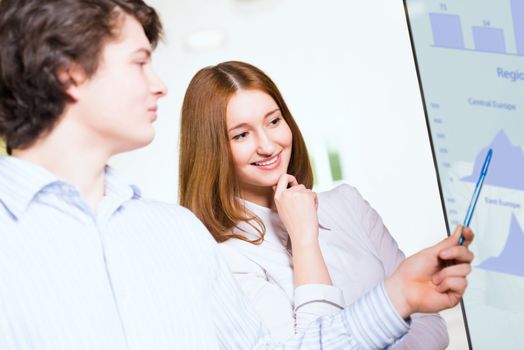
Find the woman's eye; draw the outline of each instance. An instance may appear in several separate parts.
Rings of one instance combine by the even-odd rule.
[[[280,116],[275,118],[270,121],[270,124],[275,125],[279,124],[281,120]]]
[[[241,140],[241,139],[246,137],[247,136],[247,132],[243,132],[238,134],[234,136],[233,135],[233,140]]]

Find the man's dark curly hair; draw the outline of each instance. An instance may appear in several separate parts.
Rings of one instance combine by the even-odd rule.
[[[102,50],[106,42],[117,37],[123,13],[129,15],[138,20],[151,44],[154,48],[162,35],[162,26],[156,11],[141,0],[0,0],[0,139],[4,139],[9,154],[14,149],[28,148],[39,137],[52,129],[67,104],[73,102],[66,92],[68,83],[60,80],[57,75],[59,71],[74,63],[83,69],[87,77],[91,77],[97,70]]]

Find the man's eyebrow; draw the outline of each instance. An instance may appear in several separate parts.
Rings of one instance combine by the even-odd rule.
[[[140,48],[136,50],[132,53],[134,54],[138,53],[142,53],[146,55],[148,59],[152,54],[152,50],[147,48]]]

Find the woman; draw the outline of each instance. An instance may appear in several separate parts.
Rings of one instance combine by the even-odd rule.
[[[221,245],[235,276],[275,338],[285,339],[304,328],[317,317],[335,312],[351,304],[366,292],[383,281],[394,305],[394,294],[416,294],[414,290],[390,283],[404,257],[378,215],[352,186],[343,185],[317,196],[312,190],[313,176],[303,138],[278,89],[268,76],[254,66],[240,62],[226,62],[200,70],[191,81],[184,99],[181,122],[179,195],[181,204],[191,210],[198,216]],[[442,349],[447,346],[448,338],[445,323],[438,314],[412,314],[411,329],[394,347],[420,349]],[[433,279],[432,288],[442,292],[448,287],[459,299],[465,289],[465,277],[470,271],[471,253],[463,246],[457,263]],[[435,312],[445,307],[429,308],[422,306],[413,310]],[[463,229],[469,245],[472,238],[471,230]]]

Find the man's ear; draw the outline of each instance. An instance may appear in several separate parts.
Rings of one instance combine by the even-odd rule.
[[[80,88],[85,81],[87,80],[87,76],[83,68],[77,64],[73,64],[61,69],[57,72],[57,76],[65,88],[65,91],[73,101],[77,101],[80,96]]]

